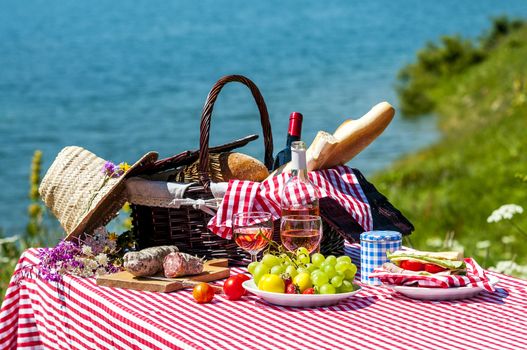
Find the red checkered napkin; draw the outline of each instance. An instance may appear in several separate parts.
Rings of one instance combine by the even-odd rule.
[[[280,219],[281,195],[284,185],[290,177],[289,173],[283,173],[277,176],[270,178],[261,183],[248,181],[234,180],[230,181],[226,192],[216,214],[208,223],[209,230],[221,237],[230,239],[232,231],[232,218],[234,214],[251,211],[262,211],[271,213],[274,220]],[[337,201],[358,223],[366,231],[373,230],[373,224],[370,206],[355,174],[351,168],[344,166],[339,166],[334,168],[310,172],[308,174],[311,181],[318,189],[321,197],[330,197]],[[288,201],[301,202],[303,197],[312,194],[302,189],[298,189],[292,198],[287,198]]]
[[[479,287],[491,292],[496,289],[490,284],[485,272],[477,263],[473,258],[465,258],[467,272],[465,276],[457,275],[412,275],[392,273],[384,270],[382,267],[374,270],[370,277],[379,278],[383,284],[398,285],[416,285],[420,287],[438,288],[461,287],[468,286]]]

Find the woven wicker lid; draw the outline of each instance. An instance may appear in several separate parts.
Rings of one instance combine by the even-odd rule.
[[[41,196],[46,205],[57,218],[66,232],[66,239],[77,237],[84,232],[91,232],[97,227],[105,225],[115,217],[126,201],[124,179],[144,168],[157,160],[157,153],[149,152],[139,159],[124,175],[114,178],[107,178],[102,171],[106,161],[85,149],[75,146],[70,146],[64,148],[58,155],[42,180],[39,190]]]

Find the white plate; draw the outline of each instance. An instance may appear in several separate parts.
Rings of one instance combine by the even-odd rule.
[[[485,289],[471,286],[460,287],[444,288],[411,287],[411,286],[384,285],[410,298],[426,300],[448,300],[470,298],[475,296]],[[500,281],[495,276],[489,276],[489,283],[494,286]]]
[[[354,284],[355,290],[347,293],[331,294],[311,294],[307,295],[299,294],[292,294],[268,292],[259,290],[256,286],[253,279],[242,282],[243,287],[248,291],[258,296],[271,304],[294,307],[314,307],[335,305],[342,300],[350,297],[362,290],[360,286]]]

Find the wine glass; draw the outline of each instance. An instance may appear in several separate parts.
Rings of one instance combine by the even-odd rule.
[[[282,243],[289,251],[294,252],[299,248],[302,247],[306,248],[310,254],[316,250],[318,250],[322,237],[322,222],[320,216],[312,215],[290,215],[288,216],[282,216],[281,223],[280,234]]]
[[[247,212],[243,213],[234,214],[232,226],[233,226],[233,236],[235,241],[238,246],[249,253],[250,253],[252,262],[257,261],[257,255],[268,243],[272,236],[273,230],[273,223],[271,214],[266,212]]]

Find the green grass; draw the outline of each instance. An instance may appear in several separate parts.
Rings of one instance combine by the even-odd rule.
[[[508,221],[490,224],[485,221],[492,211],[503,204],[516,203],[527,209],[527,183],[518,178],[517,174],[527,174],[527,27],[509,35],[491,51],[483,62],[453,76],[440,78],[427,94],[432,100],[443,136],[440,142],[415,154],[406,157],[397,162],[390,168],[374,177],[374,183],[414,223],[416,230],[411,239],[415,247],[423,249],[437,248],[437,241],[453,233],[457,241],[463,245],[467,256],[474,256],[488,267],[500,260],[509,260],[515,257],[515,262],[527,264],[527,237],[519,233]],[[514,218],[515,222],[527,229],[527,212]],[[477,242],[488,240],[492,243],[488,250],[477,247]],[[514,236],[515,243],[503,244],[502,236]]]

